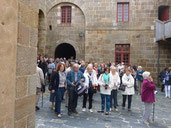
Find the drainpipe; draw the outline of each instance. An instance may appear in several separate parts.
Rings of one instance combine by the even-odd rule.
[[[158,45],[157,49],[158,53],[157,64],[157,85],[159,88],[160,81],[159,80],[160,66],[160,46],[158,41]]]

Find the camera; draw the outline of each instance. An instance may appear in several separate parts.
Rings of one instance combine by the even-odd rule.
[[[107,83],[105,86],[105,89],[107,89],[109,85]]]

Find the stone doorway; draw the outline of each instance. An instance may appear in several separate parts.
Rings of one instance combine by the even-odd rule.
[[[55,54],[55,58],[64,58],[68,59],[72,58],[75,59],[76,57],[76,53],[75,48],[71,45],[67,43],[63,43],[61,44],[56,47]]]

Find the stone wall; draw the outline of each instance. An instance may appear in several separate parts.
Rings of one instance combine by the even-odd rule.
[[[15,92],[16,72],[16,55],[17,35],[17,23],[18,19],[17,18],[18,14],[17,7],[17,0],[1,0],[0,9],[1,12],[4,12],[0,14],[0,61],[1,59],[0,68],[0,110],[0,128],[13,128],[14,126],[14,116],[15,96]]]
[[[85,33],[85,17],[82,11],[80,8],[73,4],[67,3],[61,3],[63,4],[58,4],[55,6],[48,12],[47,17],[47,35],[46,50],[46,54],[50,55],[50,56],[54,57],[55,50],[58,45],[62,43],[68,43],[72,45],[75,49],[77,54],[77,58],[81,58],[84,59],[85,51],[84,52],[85,39],[84,37],[80,37],[80,33]],[[61,24],[61,7],[64,6],[71,6],[72,8],[72,23],[70,24]],[[51,27],[52,30],[50,30],[50,25]]]
[[[34,128],[35,124],[35,104],[36,84],[35,86],[36,77],[35,72],[36,74],[37,51],[38,31],[38,11],[39,1],[37,0],[32,0],[28,1],[22,0],[18,0],[18,35],[17,52],[17,56],[16,61],[17,59],[16,72],[16,76],[15,107],[15,113],[14,117],[15,121],[15,128],[26,128],[24,127],[30,128]]]
[[[82,10],[85,17],[85,56],[85,60],[88,61],[106,62],[111,62],[115,61],[115,44],[130,44],[131,48],[130,59],[130,64],[134,65],[134,64],[143,66],[145,70],[151,71],[156,79],[157,67],[157,43],[155,43],[155,20],[158,19],[158,7],[162,5],[169,5],[171,1],[167,0],[117,0],[115,1],[111,0],[107,0],[103,1],[99,0],[68,0],[70,1],[62,0],[58,0],[54,1],[50,0],[46,4],[46,13],[49,13],[48,20],[48,26],[50,22],[58,26],[60,18],[58,12],[60,11],[58,7],[59,4],[67,2],[71,3],[77,6]],[[58,35],[58,37],[56,33],[60,33],[61,29],[54,27],[56,32],[54,35],[54,31],[50,32],[48,30],[47,38],[54,40],[47,40],[47,46],[53,42],[53,48],[49,51],[50,47],[46,48],[48,50],[47,54],[54,55],[56,45],[58,45],[56,41],[64,38],[69,39],[70,37],[64,36],[66,35],[64,31],[62,31],[62,34]],[[117,22],[117,2],[129,2],[129,22],[121,23]],[[66,26],[62,29],[69,31]],[[75,38],[71,36],[71,40]],[[53,18],[54,23],[51,22]],[[161,64],[162,68],[164,68]]]

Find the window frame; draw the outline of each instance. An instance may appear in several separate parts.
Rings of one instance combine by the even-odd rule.
[[[71,24],[72,23],[72,6],[61,6],[61,24]],[[68,8],[70,8],[71,10],[70,22],[68,22]],[[62,22],[63,16],[63,8],[65,8],[65,22]]]
[[[124,63],[129,65],[130,63],[130,44],[115,44],[115,63],[119,63],[117,61],[117,54],[120,55],[121,55],[121,62],[124,62]],[[124,61],[124,54],[128,55],[128,63],[125,63]],[[128,51],[124,51],[124,49],[123,51],[124,45],[128,45],[129,46],[129,50]],[[121,51],[117,51],[116,47],[117,49],[117,45],[120,45],[121,47]]]
[[[125,23],[129,22],[130,14],[130,3],[128,2],[118,2],[117,5],[117,22],[120,23]],[[124,5],[127,4],[128,4],[128,21],[124,21]],[[122,21],[118,21],[119,17],[118,19],[118,5],[121,4],[122,4]]]

